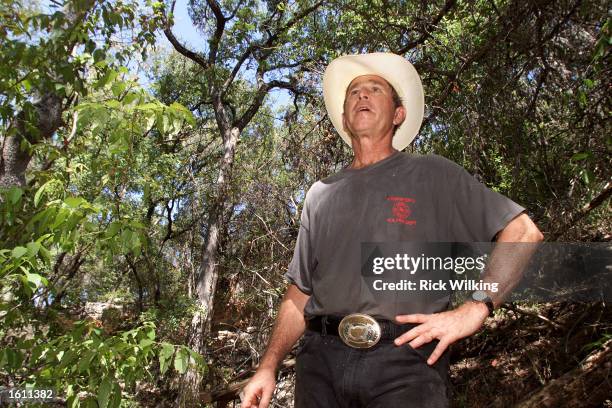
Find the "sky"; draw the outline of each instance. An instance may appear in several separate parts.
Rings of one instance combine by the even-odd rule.
[[[193,24],[188,12],[188,0],[177,0],[174,13],[175,15],[172,31],[177,38],[188,48],[195,51],[200,51],[204,50],[203,41],[203,36],[199,33],[197,29]],[[270,93],[270,101],[274,107],[280,107],[292,102],[291,94],[285,90],[277,89]],[[158,37],[161,44],[169,49],[173,47],[162,32]],[[247,73],[250,78],[254,76]]]
[[[192,50],[203,51],[202,42],[202,36],[198,33],[196,28],[193,24],[188,12],[188,0],[177,0],[174,13],[175,14],[174,23],[172,30],[176,37],[182,41],[180,42]],[[159,35],[161,42],[166,46],[171,48],[171,45],[164,35]]]
[[[193,24],[188,12],[188,0],[177,0],[174,12],[174,24],[172,28],[173,33],[181,43],[189,49],[196,51],[203,51],[205,43],[204,37]],[[272,91],[269,96],[268,102],[275,108],[279,108],[292,102],[291,94],[285,90],[276,89]],[[149,78],[147,78],[146,72],[139,71],[137,63],[128,63],[128,69],[134,74],[138,76],[138,80],[141,85],[146,88],[150,85]],[[170,51],[174,49],[163,33],[159,32],[157,36],[157,46]],[[39,3],[44,11],[48,12],[57,10],[57,6],[52,6],[50,0],[41,0]],[[251,78],[255,76],[248,71],[244,71],[245,77]],[[142,7],[146,7],[146,0],[138,0]]]

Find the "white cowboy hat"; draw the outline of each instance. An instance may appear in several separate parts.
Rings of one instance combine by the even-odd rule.
[[[352,80],[359,76],[366,75],[377,75],[385,79],[396,91],[402,100],[406,113],[406,118],[397,130],[393,138],[392,144],[395,149],[402,150],[410,144],[418,132],[424,116],[424,94],[420,78],[416,70],[411,63],[401,56],[390,53],[370,53],[372,54],[348,55],[337,58],[328,65],[323,77],[323,94],[326,108],[333,125],[346,143],[352,146],[349,134],[344,130],[342,121],[343,105],[347,88]]]

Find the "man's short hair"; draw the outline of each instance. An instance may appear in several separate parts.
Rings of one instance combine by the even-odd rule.
[[[394,87],[389,84],[389,85],[391,88],[392,92],[392,96],[394,104],[394,107],[397,108],[401,106],[403,107],[403,102],[401,98],[397,92]]]
[[[396,109],[401,106],[403,107],[403,102],[401,98],[393,86],[387,81],[383,78],[382,78],[387,84],[390,88],[392,92],[392,99],[394,104],[394,108]],[[345,107],[348,90],[348,86],[345,93],[345,97],[343,103],[343,108]],[[395,134],[396,130],[402,125],[400,123],[399,125],[395,125],[393,130],[393,134]]]

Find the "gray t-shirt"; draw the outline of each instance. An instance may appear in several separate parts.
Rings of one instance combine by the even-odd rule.
[[[372,297],[361,276],[361,244],[368,242],[488,242],[525,208],[489,189],[455,163],[437,155],[425,156],[396,152],[383,160],[362,169],[345,169],[313,185],[307,193],[301,215],[301,223],[293,257],[285,277],[310,297],[304,312],[307,317],[326,314],[339,316],[359,312],[391,320],[398,314],[437,312],[447,308],[448,297],[426,305],[418,302],[381,302]]]

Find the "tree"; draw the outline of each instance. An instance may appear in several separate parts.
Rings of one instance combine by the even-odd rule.
[[[1,63],[3,80],[0,86],[0,121],[3,127],[0,163],[0,186],[5,187],[16,185],[23,186],[26,182],[25,173],[32,156],[32,146],[41,141],[49,140],[64,122],[63,113],[81,96],[85,94],[84,78],[93,66],[102,77],[108,74],[107,67],[103,62],[108,54],[112,54],[112,36],[118,31],[133,24],[135,13],[133,4],[118,2],[101,2],[94,0],[68,1],[52,14],[24,12],[20,2],[4,1],[0,4],[0,16],[5,24],[0,32],[3,50]],[[153,39],[148,22],[144,20],[143,30],[139,32],[137,41],[128,49],[122,49],[113,56],[121,61],[132,52],[141,50],[139,43],[145,44]],[[94,39],[98,34],[102,34],[98,43]],[[84,53],[78,52],[79,47],[83,47]]]
[[[2,2],[2,39],[7,51],[0,60],[0,71],[7,74],[1,84],[2,178],[0,193],[0,374],[4,383],[12,387],[53,387],[59,392],[58,401],[72,407],[81,405],[117,407],[135,392],[139,380],[153,382],[153,372],[166,373],[170,364],[181,374],[191,364],[203,369],[202,357],[183,346],[175,346],[157,337],[157,328],[150,317],[140,315],[132,325],[107,325],[104,318],[76,320],[75,311],[83,300],[97,300],[95,289],[118,281],[117,258],[133,259],[156,253],[148,244],[156,235],[155,228],[139,222],[139,208],[129,196],[142,193],[139,176],[166,164],[155,148],[193,123],[192,114],[179,104],[163,105],[127,77],[128,69],[119,65],[126,55],[143,44],[133,39],[128,42],[137,46],[124,48],[117,44],[114,33],[124,28],[134,29],[135,4],[73,1],[50,14]],[[133,30],[139,40],[153,39],[149,16],[141,15],[137,21],[143,30]],[[82,281],[93,276],[98,282],[89,285]]]
[[[179,53],[199,65],[207,79],[207,88],[200,103],[208,105],[213,112],[223,146],[223,156],[220,161],[216,184],[216,191],[209,206],[204,236],[204,251],[196,279],[196,294],[201,309],[194,314],[191,326],[190,346],[202,353],[205,337],[209,333],[218,278],[217,257],[224,221],[231,210],[226,201],[232,181],[232,167],[235,155],[235,149],[241,134],[261,107],[267,94],[275,88],[282,88],[300,94],[295,78],[305,69],[307,63],[318,59],[321,52],[316,42],[317,33],[303,29],[306,19],[311,17],[322,5],[323,1],[288,4],[273,2],[246,2],[239,1],[222,4],[213,0],[205,2],[192,2],[190,11],[202,30],[206,34],[208,47],[204,54],[187,49],[172,33],[172,16],[175,4],[174,0],[165,15],[166,20],[165,35]],[[182,406],[193,400],[201,381],[191,370],[184,378],[180,397]],[[250,69],[254,74],[256,80],[250,84],[247,96],[238,97],[238,87]]]

